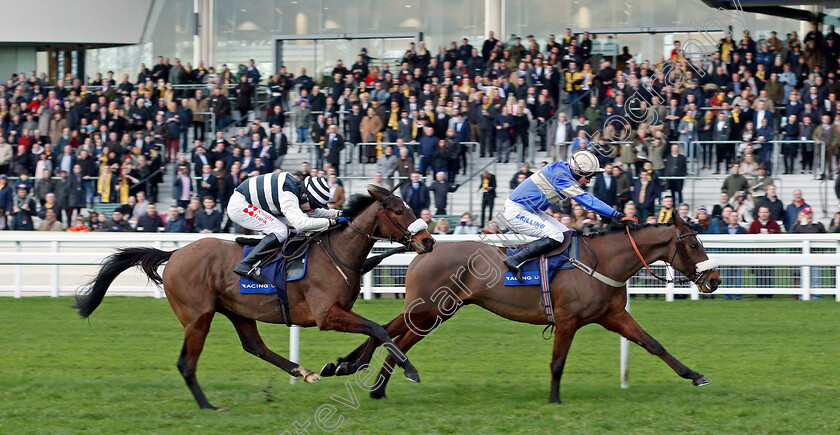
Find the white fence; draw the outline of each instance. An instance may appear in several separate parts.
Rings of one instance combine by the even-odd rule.
[[[756,294],[801,295],[807,301],[813,294],[832,295],[840,302],[840,234],[781,234],[777,235],[705,235],[701,238],[710,257],[719,261],[723,284],[715,294]],[[161,249],[176,249],[200,238],[210,236],[233,240],[234,234],[212,234],[70,233],[3,232],[0,241],[0,296],[65,296],[75,294],[79,286],[95,273],[100,262],[117,247],[146,246]],[[374,295],[404,293],[405,269],[416,254],[406,253],[387,258],[362,280],[362,294],[365,299],[372,299]],[[666,300],[673,300],[675,295],[686,295],[695,301],[701,296],[694,285],[676,286],[654,280],[644,268],[628,282],[628,293],[664,295]],[[156,286],[149,284],[142,273],[132,271],[117,280],[107,294],[163,297],[163,292]],[[502,237],[470,235],[435,236],[438,243],[469,241],[501,242]],[[653,267],[657,274],[674,273],[668,266],[656,262]],[[393,246],[380,241],[374,248],[375,253]]]

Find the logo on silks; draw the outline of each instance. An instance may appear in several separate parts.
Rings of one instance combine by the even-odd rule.
[[[527,224],[538,228],[543,229],[545,228],[545,224],[534,220],[527,217],[523,215],[518,213],[515,218],[516,219],[521,221]]]
[[[521,282],[528,283],[526,282],[540,283],[541,281],[539,271],[536,271],[536,274],[529,274],[523,273]],[[505,275],[505,282],[519,282],[516,276],[512,276]]]
[[[254,282],[252,283],[243,283],[242,282],[241,287],[245,289],[270,289],[275,287],[271,284],[259,283]]]

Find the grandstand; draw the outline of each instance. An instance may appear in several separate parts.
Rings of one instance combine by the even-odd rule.
[[[746,188],[762,183],[746,195],[747,206],[734,205],[741,226],[749,228],[765,185],[775,183],[779,199],[787,206],[797,189],[826,229],[832,227],[837,204],[833,165],[840,143],[840,124],[835,124],[839,37],[832,26],[816,27],[790,19],[766,17],[780,10],[752,5],[737,25],[692,31],[686,27],[638,29],[624,22],[616,27],[585,26],[585,8],[572,8],[579,26],[537,25],[547,31],[541,35],[501,31],[523,28],[526,16],[498,18],[498,1],[460,5],[465,14],[484,10],[486,32],[449,39],[453,29],[443,31],[322,34],[303,28],[267,37],[277,48],[272,56],[263,44],[248,51],[235,43],[223,50],[211,50],[206,44],[220,36],[197,30],[192,62],[168,56],[172,51],[140,54],[124,41],[108,40],[88,48],[87,56],[53,47],[60,59],[39,73],[9,71],[10,80],[0,87],[3,137],[0,170],[10,177],[7,184],[15,191],[20,173],[29,171],[37,210],[25,212],[18,229],[39,228],[46,208],[59,207],[66,228],[77,213],[88,218],[90,210],[110,214],[141,190],[157,199],[157,210],[165,221],[169,206],[186,206],[186,197],[172,198],[177,166],[167,160],[186,160],[193,176],[192,197],[214,195],[221,212],[231,189],[246,177],[225,178],[248,146],[252,121],[262,120],[261,137],[278,124],[289,143],[284,157],[244,172],[297,171],[305,161],[314,169],[323,169],[315,150],[325,148],[324,127],[336,123],[345,142],[339,180],[346,195],[361,192],[381,167],[374,162],[397,136],[407,144],[416,170],[430,155],[422,157],[423,126],[434,127],[434,139],[443,139],[458,113],[465,117],[466,130],[450,148],[465,147],[465,168],[450,155],[437,159],[457,186],[448,196],[444,214],[451,220],[467,211],[478,217],[482,212],[481,171],[495,175],[494,215],[502,211],[511,180],[524,162],[533,170],[579,147],[608,151],[601,164],[622,161],[631,190],[600,198],[620,208],[639,193],[632,187],[647,161],[657,196],[638,210],[642,217],[656,216],[673,180],[683,181],[682,196],[693,218],[701,205],[711,210],[718,202],[729,164],[745,160]],[[63,168],[68,174],[83,148],[91,155],[82,171],[89,177],[82,200],[68,201],[67,182],[57,175]],[[379,123],[376,131],[361,131],[352,107],[374,107]],[[202,188],[200,161],[224,160],[212,189]],[[500,141],[492,126],[506,106],[512,115],[511,141]],[[680,172],[664,164],[670,144],[677,144],[688,165]],[[250,8],[242,8],[241,38],[258,38],[246,28],[263,24]],[[150,2],[154,29],[170,25],[161,13],[167,2]],[[749,144],[770,178],[758,180],[757,167],[744,155]],[[4,227],[15,228],[16,200],[7,200]],[[105,177],[112,187],[96,181],[115,162],[126,175]],[[289,12],[309,13],[295,2],[276,9],[284,21]],[[490,157],[498,144],[513,153],[509,163]],[[712,11],[692,3],[686,7],[713,23]],[[815,136],[824,115],[828,115],[831,136]],[[715,132],[718,111],[724,115],[725,137]],[[707,56],[699,57],[691,50],[701,36]],[[341,20],[332,23],[326,11],[322,27],[355,25]],[[796,18],[816,17],[814,8],[803,8]],[[397,120],[406,115],[409,132],[399,132]],[[45,194],[57,192],[57,205],[45,205]],[[571,216],[573,207],[566,203],[553,211]],[[160,34],[142,36],[164,48]],[[778,27],[778,32],[752,31],[754,26]],[[198,4],[199,28],[209,19]],[[38,180],[52,167],[55,182]],[[133,224],[143,210],[132,209],[127,217]],[[215,152],[217,138],[228,146],[223,154]],[[102,155],[103,145],[117,150],[114,156]],[[195,210],[184,210],[190,230]],[[298,109],[301,99],[311,103],[305,114]],[[594,134],[610,140],[599,148]],[[137,99],[148,99],[147,108],[138,108]],[[208,159],[194,154],[199,143]],[[271,144],[275,154],[282,148],[272,137]],[[603,196],[592,180],[589,191]],[[432,171],[423,181],[430,186],[434,180]],[[441,209],[433,198],[427,208]],[[218,230],[235,231],[235,226],[224,225]],[[63,147],[70,144],[72,154],[65,156]],[[22,47],[11,39],[3,45]],[[638,35],[650,35],[643,44]]]

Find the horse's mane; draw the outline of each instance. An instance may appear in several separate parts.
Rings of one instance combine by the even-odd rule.
[[[576,230],[576,235],[580,236],[589,237],[599,237],[601,236],[625,232],[625,227],[622,225],[611,224],[607,229],[602,231],[591,233],[586,234],[579,232],[581,231]],[[630,227],[631,231],[636,231],[645,228],[664,227],[673,226],[673,223],[658,223],[654,224],[650,224],[632,225]]]
[[[352,194],[343,209],[342,215],[350,218],[354,218],[364,211],[368,207],[373,204],[376,200],[370,193],[376,192],[386,196],[391,194],[390,190],[374,185],[368,185],[368,194]]]

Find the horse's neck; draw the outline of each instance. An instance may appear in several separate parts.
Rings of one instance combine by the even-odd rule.
[[[361,267],[374,245],[375,241],[364,235],[368,234],[372,235],[377,224],[376,211],[375,202],[352,220],[352,225],[363,234],[356,231],[348,225],[340,230],[333,233],[330,238],[331,247],[335,253],[341,260],[349,265],[356,267]]]
[[[600,249],[594,248],[599,257],[598,269],[607,276],[620,281],[627,281],[644,266],[636,252],[626,232],[622,232],[605,236],[599,245]],[[667,260],[668,247],[670,243],[674,229],[670,227],[648,227],[631,232],[640,253],[648,265],[659,260]]]

